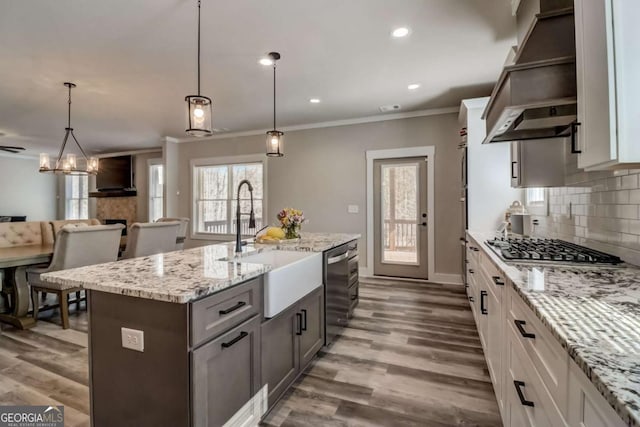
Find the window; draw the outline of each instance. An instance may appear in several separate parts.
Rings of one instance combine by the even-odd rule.
[[[264,208],[263,204],[264,190],[264,177],[262,160],[250,162],[218,164],[210,162],[193,166],[194,186],[194,214],[193,223],[195,232],[203,234],[234,234],[236,225],[236,195],[238,184],[244,179],[249,180],[253,186],[254,208],[257,229],[262,228],[264,221]],[[250,195],[247,187],[243,186],[240,195],[241,213],[250,213]],[[243,215],[241,219],[241,232],[245,235],[254,234],[249,229],[249,215]]]
[[[89,215],[88,210],[88,176],[74,175],[67,175],[65,178],[65,219],[88,219]]]
[[[526,205],[541,205],[545,203],[545,188],[526,188]]]
[[[150,160],[149,165],[149,188],[148,192],[149,196],[149,203],[148,207],[149,221],[154,222],[158,219],[164,216],[164,202],[163,198],[164,194],[164,170],[163,165],[157,160]]]

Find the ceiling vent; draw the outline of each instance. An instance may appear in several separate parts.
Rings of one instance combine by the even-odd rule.
[[[387,112],[398,111],[401,109],[401,105],[397,104],[390,104],[392,105],[387,105],[379,107],[380,111],[383,112]]]

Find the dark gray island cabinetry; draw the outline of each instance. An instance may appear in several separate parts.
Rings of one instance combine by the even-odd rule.
[[[178,304],[95,291],[90,291],[90,369],[92,416],[94,426],[222,426],[260,391],[262,386],[260,378],[260,326],[262,319],[261,278],[256,278],[214,295],[186,304]],[[142,352],[123,347],[121,328],[144,332]]]
[[[324,342],[324,288],[320,287],[276,316],[262,324],[262,384],[268,384],[268,406],[272,407],[313,358],[322,347]]]

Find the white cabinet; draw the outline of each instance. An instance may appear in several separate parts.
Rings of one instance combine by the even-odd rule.
[[[624,427],[623,421],[596,389],[558,341],[520,296],[504,272],[494,264],[487,253],[488,249],[467,234],[467,290],[503,422],[505,426],[522,427],[527,426]]]
[[[640,145],[636,142],[640,131],[640,81],[637,77],[640,73],[640,25],[640,2],[632,0],[575,0],[578,119],[579,125],[577,135],[576,148],[581,151],[578,157],[578,167],[591,170],[628,166],[640,163]]]
[[[627,426],[618,415],[597,391],[577,365],[573,364],[570,369],[569,382],[569,410],[568,418],[569,424],[573,427],[622,427]]]

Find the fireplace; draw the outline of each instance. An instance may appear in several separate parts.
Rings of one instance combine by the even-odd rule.
[[[125,227],[122,231],[122,236],[126,236],[127,234],[127,220],[125,219],[105,219],[104,221],[105,225],[119,224],[123,224]]]

